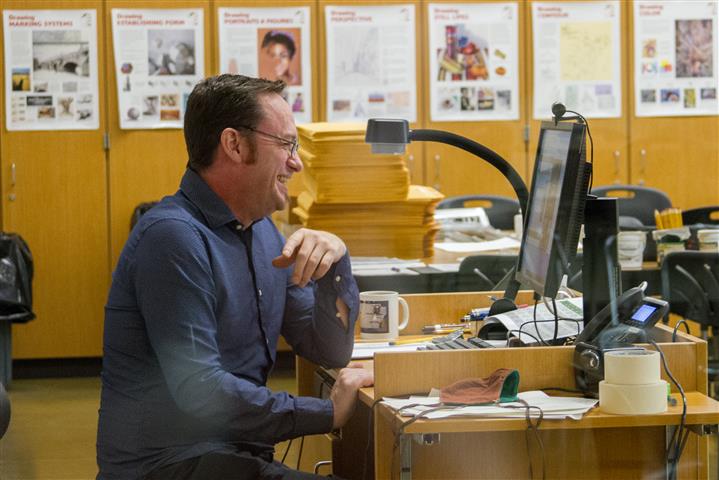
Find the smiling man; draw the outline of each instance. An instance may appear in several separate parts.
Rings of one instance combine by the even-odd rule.
[[[328,400],[271,392],[265,385],[276,358],[277,339],[281,334],[298,354],[324,366],[343,367],[349,362],[358,307],[358,294],[345,244],[331,233],[300,229],[285,241],[267,216],[288,204],[287,180],[302,168],[291,107],[280,97],[285,83],[221,74],[199,82],[188,99],[184,129],[189,161],[179,191],[148,211],[133,229],[116,266],[106,308],[101,400],[97,447],[99,479],[125,479],[316,478],[309,474],[294,471],[273,460],[274,443],[303,435],[323,433],[342,426],[352,413],[359,387],[372,385],[372,373],[361,368],[343,368]]]

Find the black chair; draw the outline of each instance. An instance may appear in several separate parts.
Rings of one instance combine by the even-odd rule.
[[[710,394],[716,398],[719,393],[716,387],[719,379],[719,324],[719,252],[682,251],[680,252],[671,252],[665,256],[661,267],[662,289],[662,296],[670,305],[670,312],[700,324],[702,338],[708,341],[708,376],[710,383]]]
[[[654,188],[632,185],[613,185],[609,186],[602,186],[593,188],[591,193],[601,197],[618,197],[618,213],[620,217],[632,217],[638,220],[645,226],[655,225],[654,212],[656,210],[661,211],[672,206],[671,201],[667,194],[659,190]]]
[[[130,230],[132,230],[140,218],[144,214],[159,203],[159,201],[152,201],[148,202],[144,202],[137,205],[133,211],[131,218],[130,225]]]
[[[0,439],[3,437],[9,425],[11,413],[10,405],[10,401],[6,391],[3,386],[2,382],[0,382]]]
[[[702,207],[686,210],[682,212],[682,217],[684,225],[703,224],[719,224],[719,205],[717,206],[712,206]]]
[[[458,274],[458,280],[457,291],[482,291],[503,290],[506,286],[499,285],[511,272],[513,273],[516,266],[517,259],[517,255],[503,255],[499,254],[491,255],[483,255],[471,256],[464,258],[460,264]]]
[[[488,217],[490,223],[494,228],[502,230],[512,230],[514,227],[514,215],[520,212],[519,201],[507,197],[490,195],[464,195],[460,196],[454,196],[446,198],[437,205],[437,209],[458,208],[465,208],[467,203],[478,203],[470,206],[478,206],[484,208]]]

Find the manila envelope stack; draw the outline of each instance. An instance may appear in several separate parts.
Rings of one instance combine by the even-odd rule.
[[[301,157],[305,167],[303,178],[306,189],[298,195],[297,206],[291,211],[299,217],[304,227],[329,231],[341,237],[354,256],[384,256],[404,258],[425,258],[433,255],[434,238],[439,228],[433,217],[435,207],[444,195],[429,187],[409,184],[409,173],[402,155],[374,155],[364,139],[366,125],[362,123],[311,123],[298,126]]]

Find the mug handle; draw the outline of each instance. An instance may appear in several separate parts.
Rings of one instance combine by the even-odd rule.
[[[402,321],[398,326],[398,331],[403,329],[408,325],[409,317],[409,308],[407,303],[405,299],[401,297],[398,297],[398,301],[402,304],[402,308],[403,312],[402,317]]]

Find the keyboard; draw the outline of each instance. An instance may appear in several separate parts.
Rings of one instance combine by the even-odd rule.
[[[473,337],[468,339],[458,338],[454,340],[437,343],[433,343],[418,347],[418,350],[462,350],[469,349],[492,348],[494,347],[488,342],[478,338]]]

